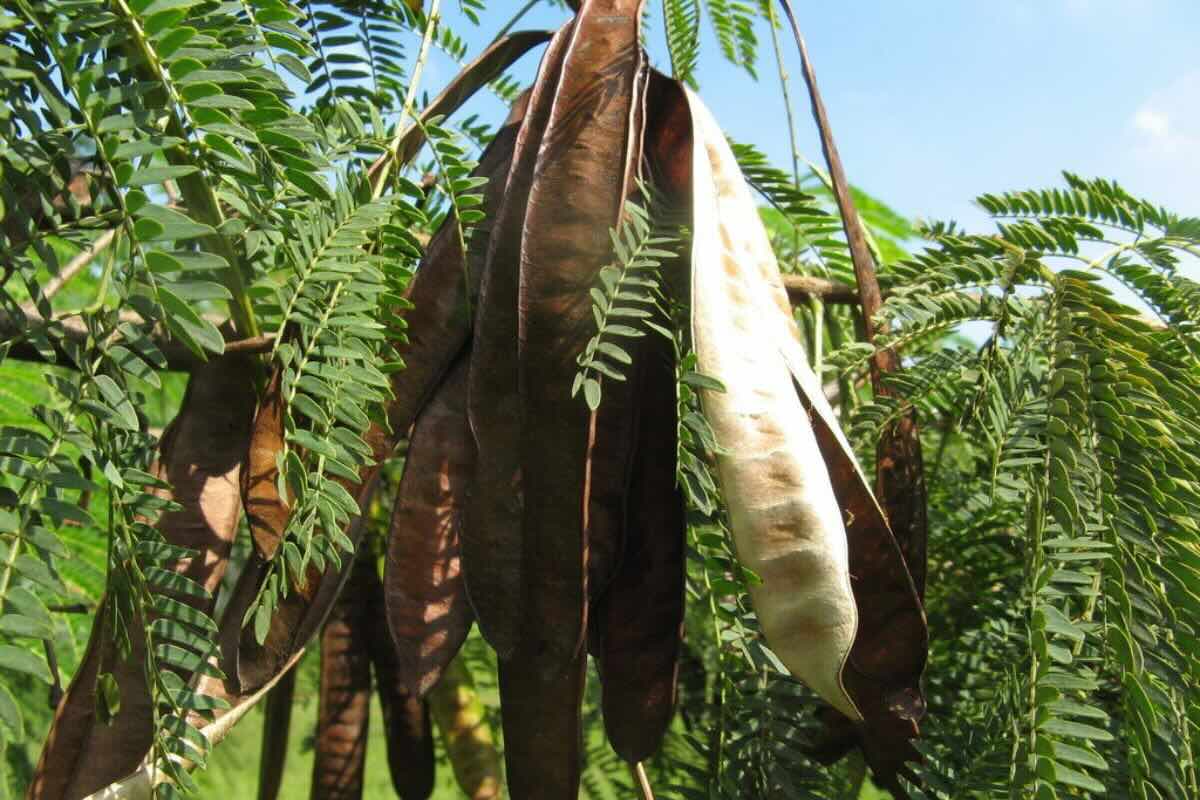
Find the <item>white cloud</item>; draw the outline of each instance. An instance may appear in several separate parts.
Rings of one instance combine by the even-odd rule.
[[[1133,117],[1133,124],[1136,129],[1153,139],[1160,139],[1170,135],[1170,118],[1166,113],[1148,108],[1140,108]]]
[[[1137,154],[1140,160],[1151,162],[1171,161],[1184,168],[1200,169],[1200,71],[1194,71],[1180,77],[1164,88],[1153,93],[1137,108],[1129,122],[1135,133]]]
[[[1184,215],[1200,215],[1200,70],[1194,70],[1180,76],[1162,88],[1152,92],[1134,108],[1126,123],[1123,154],[1114,154],[1113,166],[1125,185],[1133,191]]]

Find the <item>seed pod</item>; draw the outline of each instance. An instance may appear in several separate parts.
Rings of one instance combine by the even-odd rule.
[[[311,797],[315,800],[356,800],[362,796],[369,723],[371,678],[369,653],[371,634],[369,618],[370,578],[375,566],[362,557],[356,559],[349,579],[335,604],[321,634],[320,678],[318,719],[314,745],[313,779]]]
[[[391,631],[388,642],[395,642],[396,681],[416,697],[424,696],[440,677],[442,670],[454,658],[469,632],[474,618],[461,575],[459,534],[468,483],[475,466],[475,446],[467,421],[466,399],[468,359],[462,357],[418,419],[413,433],[391,523],[386,568],[386,622]]]
[[[432,725],[428,706],[402,679],[398,661],[398,652],[389,632],[387,619],[377,611],[385,602],[385,590],[372,563],[368,563],[370,590],[367,607],[370,618],[370,656],[384,721],[389,769],[394,789],[401,800],[423,800],[431,796],[435,784],[436,770]]]
[[[654,333],[641,349],[637,393],[642,403],[625,529],[626,549],[612,586],[598,609],[595,625],[603,632],[598,658],[602,687],[602,705],[607,736],[618,754],[631,763],[643,761],[657,751],[674,712],[684,611],[685,577],[684,543],[686,530],[684,499],[676,480],[676,410],[672,344]]]
[[[281,543],[290,511],[288,501],[279,494],[277,485],[278,473],[276,457],[284,449],[284,410],[281,392],[282,373],[278,369],[272,377],[255,416],[249,451],[247,466],[242,475],[242,496],[248,522],[256,552],[265,560],[271,561]]]
[[[389,421],[396,436],[404,436],[467,342],[472,322],[468,310],[475,307],[493,212],[499,204],[521,120],[525,112],[528,94],[523,94],[513,106],[507,119],[483,154],[472,176],[488,178],[484,208],[487,218],[469,230],[471,251],[466,257],[460,248],[456,220],[449,216],[432,238],[406,294],[411,307],[398,313],[405,333],[396,347],[396,355],[405,362],[405,369],[395,373],[392,379],[393,400],[388,409]]]
[[[877,719],[894,703],[908,703],[924,664],[925,616],[897,544],[806,359],[768,239],[732,155],[715,122],[695,97],[690,95],[697,141],[694,165],[696,183],[693,326],[701,370],[724,381],[726,393],[700,393],[720,441],[737,449],[717,460],[741,558],[765,580],[750,590],[768,639],[786,665],[850,720]],[[738,421],[728,415],[740,408],[742,415],[762,420],[752,430],[737,431]],[[753,331],[758,353],[730,344]],[[736,362],[715,347],[720,333],[728,354],[741,351],[746,357]],[[803,463],[821,463],[826,469],[801,473]],[[768,453],[767,468],[753,464],[757,453]],[[847,553],[847,528],[853,531],[854,553]],[[765,506],[758,497],[788,498]],[[755,386],[756,397],[744,396],[746,386]],[[754,368],[745,378],[737,370]]]
[[[573,25],[569,23],[557,33],[544,54],[528,103],[528,109],[517,134],[511,166],[504,180],[502,201],[496,211],[482,275],[475,336],[468,378],[468,416],[478,449],[475,474],[468,501],[461,542],[465,582],[481,632],[502,659],[513,655],[522,625],[522,492],[519,472],[520,410],[517,377],[517,298],[522,229],[537,152],[549,113],[562,60]]]
[[[156,526],[168,543],[196,550],[197,556],[182,559],[170,567],[214,593],[223,576],[240,515],[239,475],[248,444],[254,409],[254,363],[246,356],[225,356],[212,359],[193,372],[180,410],[161,438],[155,475],[171,484],[171,489],[155,491],[183,507],[163,514]],[[134,771],[148,750],[153,736],[153,711],[145,678],[145,620],[129,618],[125,626],[132,651],[126,659],[118,656],[111,598],[104,598],[84,658],[58,708],[26,797],[32,800],[56,800],[86,796]],[[96,679],[103,673],[111,673],[119,686],[121,710],[108,725],[96,717]],[[176,596],[178,600],[211,614],[212,601]]]
[[[576,659],[586,628],[587,593],[586,575],[589,496],[588,461],[596,431],[596,417],[571,393],[580,355],[595,331],[591,293],[601,269],[614,258],[608,230],[616,225],[632,188],[641,155],[642,101],[647,76],[638,37],[643,0],[589,0],[577,16],[538,157],[526,215],[520,260],[518,368],[522,426],[520,442],[524,511],[526,606],[523,646],[545,677],[556,675]]]
[[[534,666],[519,655],[498,665],[507,783],[510,800],[577,800],[579,793],[582,747],[581,707],[586,677],[586,655],[581,652],[563,673],[547,681],[541,678]]]
[[[455,659],[446,669],[440,682],[431,690],[427,701],[441,736],[448,759],[452,766],[458,786],[469,800],[499,800],[502,796],[503,783],[499,755],[496,748],[494,733],[485,715],[485,708],[476,690],[470,671],[461,657]]]
[[[282,783],[289,740],[291,715],[294,697],[296,669],[289,670],[269,692],[265,701],[262,745],[260,759],[258,800],[277,800]]]
[[[272,679],[322,626],[351,570],[354,559],[350,555],[343,556],[341,566],[330,564],[322,571],[310,566],[302,583],[292,586],[273,613],[265,640],[259,645],[252,627],[242,630],[241,619],[257,595],[257,589],[239,586],[243,580],[257,587],[265,576],[267,563],[252,553],[222,622],[222,648],[223,668],[228,677],[223,690],[237,697],[252,693]],[[387,456],[390,446],[388,438],[379,426],[373,425],[363,437],[371,448],[373,465],[360,469],[360,484],[341,483],[357,499],[360,509],[365,509],[374,493],[380,465]],[[350,521],[346,534],[356,548],[363,531],[362,516]]]
[[[841,681],[859,620],[850,584],[844,523],[806,411],[796,393],[791,370],[781,350],[786,334],[782,309],[772,306],[758,261],[772,256],[752,202],[742,199],[746,186],[719,128],[699,99],[689,93],[694,128],[692,322],[699,371],[723,382],[726,391],[700,390],[701,403],[723,452],[717,456],[718,477],[729,511],[731,528],[740,560],[763,579],[749,588],[765,637],[790,671],[852,720],[862,717]]]

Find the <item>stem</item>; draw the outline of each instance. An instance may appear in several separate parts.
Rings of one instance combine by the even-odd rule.
[[[865,230],[852,198],[843,166],[832,134],[827,112],[818,88],[814,69],[789,0],[781,0],[785,13],[790,21],[800,54],[803,73],[810,97],[813,115],[818,128],[835,198],[842,220],[854,268],[864,323],[865,341],[872,343],[877,332],[883,332],[875,319],[882,304],[881,294],[875,271],[875,264],[867,244]],[[872,381],[877,394],[887,394],[880,378],[881,373],[899,369],[899,357],[891,349],[877,352],[871,362]]]
[[[55,276],[51,279],[43,289],[43,295],[47,301],[52,299],[64,285],[73,279],[113,242],[119,229],[110,229],[96,239],[79,253]]]
[[[418,55],[413,70],[400,117],[401,122],[410,117],[430,47],[439,19],[440,0],[432,0],[431,6]],[[388,147],[386,159],[377,173],[372,191],[372,200],[378,200],[381,196],[390,176],[391,169],[397,164],[401,144],[412,127],[411,125],[402,130],[398,130]]]
[[[640,792],[642,800],[655,800],[652,788],[643,764],[640,762],[630,765],[630,769],[637,784]]]
[[[793,184],[798,191],[800,188],[800,164],[801,156],[789,85],[789,76],[784,62],[778,34],[778,28],[774,3],[766,3],[770,33],[779,76],[781,92],[786,114],[791,152]],[[820,379],[823,367],[824,307],[819,297],[813,296],[810,300],[812,319],[812,352],[811,357],[814,372]],[[798,227],[793,223],[793,272],[799,272],[800,249],[800,235]]]
[[[220,270],[220,276],[233,297],[229,304],[232,318],[237,331],[242,337],[253,337],[261,334],[248,293],[247,280],[249,274],[227,237],[218,232],[224,219],[215,191],[200,172],[176,179],[187,209],[195,218],[218,231],[214,234],[203,239],[209,251],[221,256],[229,263],[229,269]],[[165,91],[172,108],[164,109],[168,115],[166,130],[169,135],[186,140],[190,137],[175,110],[184,106],[155,51],[151,48],[138,16],[133,13],[125,0],[116,0],[117,7],[126,18],[134,33],[133,38],[147,67]],[[193,165],[190,155],[182,145],[163,151],[169,163],[177,165]],[[200,141],[194,141],[195,147],[206,148]]]

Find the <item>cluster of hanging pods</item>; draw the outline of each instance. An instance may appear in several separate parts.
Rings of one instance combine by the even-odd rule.
[[[433,237],[408,293],[407,340],[396,348],[407,368],[394,375],[388,422],[410,445],[392,516],[383,582],[360,558],[311,574],[279,603],[263,643],[239,624],[279,543],[288,508],[275,489],[276,456],[283,444],[283,411],[277,378],[258,401],[247,356],[226,356],[199,368],[177,420],[163,437],[159,466],[184,511],[161,531],[202,553],[178,568],[212,590],[219,584],[243,503],[256,544],[220,627],[223,678],[200,674],[195,689],[240,709],[280,679],[344,593],[326,627],[315,798],[361,796],[361,779],[341,780],[356,739],[338,730],[338,707],[363,725],[362,688],[373,666],[385,703],[397,790],[403,797],[426,797],[433,786],[428,714],[423,704],[475,624],[498,655],[507,787],[512,798],[576,798],[581,769],[581,707],[589,652],[599,668],[606,733],[617,754],[634,764],[655,753],[673,716],[684,613],[685,507],[676,476],[676,382],[673,344],[657,334],[632,339],[625,381],[608,381],[595,411],[572,393],[581,354],[596,331],[590,292],[614,257],[611,236],[642,180],[653,184],[691,236],[663,269],[665,286],[690,312],[690,342],[700,371],[725,387],[700,389],[702,409],[717,438],[716,473],[739,560],[762,579],[750,591],[765,638],[784,665],[828,702],[818,756],[832,760],[859,746],[881,782],[898,793],[924,704],[919,684],[927,653],[922,564],[906,565],[909,531],[892,533],[896,510],[880,507],[808,362],[768,238],[745,180],[714,117],[692,91],[649,67],[638,36],[643,0],[589,0],[549,42],[532,88],[520,99],[481,159],[476,174],[487,178],[483,220],[464,253],[451,220]],[[83,663],[56,716],[29,798],[81,798],[138,769],[150,745],[148,696],[134,637],[132,657],[106,644],[102,616]],[[111,724],[98,724],[92,691],[98,672],[114,673],[124,706]],[[368,469],[355,490],[364,508],[377,477]],[[375,428],[371,443],[381,461],[391,442]]]

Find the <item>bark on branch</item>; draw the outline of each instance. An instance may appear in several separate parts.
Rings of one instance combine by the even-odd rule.
[[[30,334],[51,325],[57,327],[58,339],[47,336],[56,354],[55,364],[72,367],[71,360],[57,342],[66,341],[82,345],[86,344],[89,332],[82,319],[76,316],[48,322],[27,308],[15,313],[6,309],[0,309],[0,357],[26,361],[51,363],[44,352],[30,338]],[[151,338],[165,357],[168,371],[189,371],[201,363],[200,359],[184,345],[155,330]],[[274,336],[269,334],[246,339],[227,341],[224,351],[251,354],[266,352],[272,347]],[[140,321],[140,317],[133,317],[130,321]],[[11,343],[5,353],[5,343]]]

